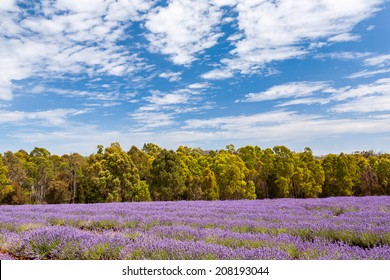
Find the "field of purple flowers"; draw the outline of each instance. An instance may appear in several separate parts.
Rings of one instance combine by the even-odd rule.
[[[342,197],[319,199],[288,199],[240,201],[195,201],[74,205],[40,205],[0,206],[0,259],[109,259],[383,259],[390,260],[390,197]]]

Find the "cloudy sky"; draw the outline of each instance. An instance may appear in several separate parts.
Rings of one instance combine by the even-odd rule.
[[[390,2],[386,0],[176,0],[168,1],[144,0],[0,0],[0,152],[23,149],[29,151],[35,146],[44,147],[57,154],[76,152],[87,154],[94,152],[98,144],[108,145],[112,142],[120,142],[125,149],[151,142],[166,148],[176,148],[181,145],[206,149],[220,149],[231,143],[237,146],[258,145],[263,148],[284,145],[298,152],[309,145],[316,155],[361,150],[390,151]]]

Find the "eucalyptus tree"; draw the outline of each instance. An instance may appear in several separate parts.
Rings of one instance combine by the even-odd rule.
[[[255,188],[253,182],[250,184],[245,181],[246,175],[248,171],[243,160],[237,155],[228,151],[222,150],[217,153],[214,159],[213,166],[213,170],[215,174],[217,183],[219,188],[219,198],[224,200],[227,199],[255,199],[256,197]]]
[[[268,186],[266,181],[267,175],[266,165],[263,161],[264,152],[260,147],[247,145],[247,146],[242,147],[237,150],[237,154],[244,162],[248,170],[246,174],[246,181],[248,184],[251,180],[255,186],[256,198],[268,198]],[[266,158],[265,162],[268,160]]]
[[[120,147],[119,143],[114,143],[105,149],[102,159],[102,165],[103,169],[100,174],[101,176],[101,180],[104,182],[108,197],[106,198],[110,201],[119,201],[124,202],[124,201],[147,200],[149,198],[140,196],[140,191],[146,193],[141,187],[145,188],[145,185],[140,185],[140,178],[136,167],[127,153]]]
[[[32,180],[32,196],[33,202],[42,203],[46,202],[45,198],[47,190],[51,182],[54,178],[54,172],[53,163],[50,158],[51,153],[44,148],[38,148],[36,147],[30,152],[27,165],[28,173]]]
[[[182,200],[186,189],[185,181],[186,177],[180,158],[174,151],[164,149],[157,154],[154,160],[147,180],[153,200]]]
[[[14,189],[7,178],[8,169],[6,165],[4,165],[1,154],[0,155],[0,202],[1,204],[10,203],[12,202],[12,194],[14,191]]]
[[[357,180],[360,180],[359,171],[357,164],[353,156],[342,153],[338,155],[330,154],[326,156],[322,159],[322,163],[323,169],[325,173],[325,180],[324,182],[322,196],[326,197],[331,196],[349,196],[353,195],[353,188]]]
[[[325,178],[325,174],[322,168],[320,161],[314,158],[311,148],[306,147],[303,153],[299,153],[294,155],[294,173],[292,177],[292,184],[291,197],[300,198],[316,198],[321,194],[322,190],[322,186],[324,182]]]
[[[270,183],[270,198],[285,198],[289,197],[292,187],[292,179],[294,172],[294,160],[292,152],[288,148],[284,146],[275,146],[273,149],[272,176],[272,179]]]
[[[139,176],[140,176],[140,180],[145,181],[148,174],[152,166],[153,158],[154,157],[150,155],[144,151],[139,149],[135,146],[133,145],[129,151],[128,150],[128,155],[129,155],[132,161],[138,170]]]
[[[378,157],[378,158],[373,165],[373,169],[378,178],[378,180],[380,184],[383,189],[384,194],[389,195],[390,195],[390,158],[387,154],[387,156],[382,156]]]
[[[30,202],[31,189],[27,183],[28,181],[27,171],[26,170],[23,161],[17,155],[17,153],[9,151],[3,154],[3,161],[7,168],[8,169],[7,176],[8,181],[12,184],[14,191],[12,198],[12,203],[17,204],[25,204]]]

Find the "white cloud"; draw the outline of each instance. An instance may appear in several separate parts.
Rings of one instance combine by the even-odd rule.
[[[373,112],[390,111],[390,87],[388,87],[389,93],[387,94],[376,96],[366,96],[356,99],[347,102],[336,106],[331,110],[339,113],[354,112],[364,113]],[[390,117],[388,120],[390,121]]]
[[[345,60],[352,60],[364,58],[371,55],[371,53],[367,52],[333,52],[329,53],[320,53],[315,55],[314,57],[320,59],[327,58]]]
[[[159,74],[159,77],[167,79],[171,82],[173,82],[180,81],[181,79],[182,72],[164,72]]]
[[[225,68],[226,69],[218,69],[212,70],[208,72],[201,75],[201,77],[205,79],[216,80],[220,80],[233,77],[233,71],[230,70]]]
[[[45,126],[57,126],[66,125],[68,116],[75,116],[89,112],[85,110],[67,109],[55,109],[53,110],[41,111],[35,112],[13,111],[8,111],[0,110],[0,123],[7,124],[11,124],[22,125],[31,124],[31,122],[35,122],[37,124]]]
[[[158,7],[153,11],[148,14],[145,26],[150,32],[146,36],[150,43],[150,47],[152,51],[159,52],[169,56],[173,63],[181,65],[188,65],[196,59],[196,55],[208,48],[214,46],[221,35],[217,27],[221,20],[222,14],[219,7],[211,2],[206,0],[199,1],[191,0],[185,1],[177,0],[173,0],[165,7]]]
[[[91,76],[101,74],[119,76],[133,72],[138,69],[146,68],[144,62],[135,53],[131,53],[123,47],[117,45],[118,40],[123,40],[126,36],[125,30],[133,20],[139,19],[139,15],[151,7],[153,1],[103,0],[90,1],[84,0],[77,1],[65,0],[42,1],[41,5],[34,2],[35,16],[27,16],[26,12],[15,6],[12,12],[3,12],[0,8],[0,16],[5,25],[0,25],[0,63],[0,77],[2,77],[0,93],[0,99],[12,99],[12,80],[20,80],[32,76],[46,77],[55,75],[70,74],[86,74]],[[118,7],[123,8],[120,14]],[[124,9],[128,4],[131,8]],[[122,11],[126,11],[125,16]]]
[[[195,84],[192,84],[184,88],[175,90],[171,92],[164,92],[157,90],[150,91],[150,95],[143,98],[147,103],[127,115],[134,121],[133,128],[139,131],[149,131],[163,127],[172,127],[180,123],[181,119],[178,115],[190,113],[199,113],[213,108],[213,104],[204,100],[200,94],[202,89],[209,87],[209,83],[199,83]]]
[[[189,99],[189,97],[185,94],[179,92],[166,94],[155,91],[157,92],[153,92],[151,96],[145,97],[145,100],[153,104],[160,105],[158,106],[177,104],[187,103]]]
[[[373,112],[390,111],[390,78],[378,80],[370,84],[363,84],[356,87],[350,87],[338,90],[331,99],[338,101],[338,104],[331,109],[331,111],[342,113],[349,112],[358,112],[362,113]]]
[[[279,103],[276,107],[284,107],[294,105],[333,104],[329,111],[342,113],[349,112],[355,112],[362,113],[387,111],[390,109],[389,105],[390,89],[390,78],[384,78],[371,83],[356,85],[358,86],[349,86],[338,88],[331,87],[329,83],[321,81],[313,82],[295,82],[284,84],[274,86],[260,93],[248,93],[243,100],[238,100],[235,102],[257,102],[271,100],[290,99]],[[311,97],[315,95],[320,97]]]
[[[213,0],[214,3],[219,6],[231,6],[236,4],[237,2],[237,0]]]
[[[243,38],[243,34],[233,34],[229,36],[226,40],[231,41],[237,41]]]
[[[166,93],[156,90],[151,91],[151,95],[142,99],[148,103],[140,107],[133,112],[127,115],[135,122],[132,128],[138,131],[148,131],[162,127],[168,127],[176,124],[175,118],[177,114],[184,113],[187,108],[185,106],[192,99],[188,90],[177,90],[170,93]]]
[[[156,111],[145,110],[141,109],[136,111],[136,112],[129,114],[129,117],[133,120],[137,122],[136,127],[138,127],[137,131],[147,131],[151,129],[159,128],[173,125],[175,123],[174,119],[174,115],[171,113]]]
[[[380,74],[389,73],[390,71],[390,70],[387,66],[390,66],[390,54],[385,54],[373,56],[371,53],[371,57],[365,58],[363,62],[365,66],[371,67],[375,67],[377,69],[371,70],[373,69],[365,69],[347,76],[347,78],[352,79],[361,78],[365,78],[373,76]]]
[[[0,11],[15,11],[13,10],[17,9],[16,0],[2,0],[1,3],[0,7]]]
[[[234,116],[228,116],[216,118],[202,119],[195,119],[186,121],[183,134],[192,135],[192,141],[220,141],[239,142],[244,144],[265,142],[270,143],[278,143],[306,142],[313,139],[354,134],[363,134],[380,133],[390,131],[390,125],[389,118],[385,116],[374,118],[344,118],[330,119],[324,116],[299,114],[295,112],[278,111],[259,114]]]
[[[380,67],[390,65],[390,54],[386,54],[384,55],[379,55],[374,57],[368,58],[364,60],[364,63],[369,66],[375,66]]]
[[[329,99],[325,98],[298,98],[300,99],[295,99],[287,101],[284,102],[277,105],[277,107],[282,107],[294,105],[299,105],[303,104],[304,105],[319,104],[323,105],[329,103],[330,101]]]
[[[349,87],[338,89],[334,94],[332,98],[335,100],[340,101],[372,95],[390,95],[390,77],[385,79],[380,79],[372,83],[368,84],[362,84],[355,87]]]
[[[361,21],[371,16],[379,9],[376,8],[383,0],[349,0],[340,2],[335,0],[301,1],[287,0],[275,2],[266,0],[254,0],[252,1],[238,1],[236,8],[238,15],[238,28],[244,34],[244,38],[234,43],[234,48],[231,52],[233,58],[223,60],[218,70],[227,73],[238,71],[244,74],[250,74],[258,72],[267,64],[271,62],[295,58],[305,55],[311,50],[322,45],[312,45],[313,41],[318,44],[318,40],[338,41],[355,40],[356,36],[350,34],[353,28]],[[215,78],[224,79],[223,75],[211,71],[203,75],[204,78]]]
[[[390,78],[384,79],[380,79],[374,82],[355,86],[349,86],[338,88],[331,87],[329,83],[321,81],[313,82],[295,82],[284,84],[274,86],[260,93],[250,93],[245,96],[245,99],[236,101],[237,102],[257,102],[271,100],[286,99],[291,99],[280,103],[275,107],[284,107],[294,105],[333,104],[329,111],[342,113],[349,112],[355,112],[362,113],[388,111],[389,109],[390,86]],[[311,97],[314,95],[320,96],[318,97]],[[323,92],[327,95],[322,96]]]
[[[328,39],[328,41],[333,42],[341,42],[356,41],[360,40],[361,37],[359,35],[355,35],[348,33],[343,33],[341,34],[340,34],[333,36]]]
[[[121,105],[123,103],[117,102],[113,102],[107,101],[109,102],[95,103],[89,103],[83,104],[84,106],[89,107],[113,107]]]
[[[189,85],[188,88],[193,89],[202,89],[209,88],[210,86],[210,84],[206,82],[202,83],[194,83]]]
[[[388,67],[387,69],[369,70],[365,70],[354,73],[348,76],[347,77],[347,78],[352,79],[361,78],[365,78],[373,76],[380,74],[389,73],[390,71],[390,70]]]
[[[2,77],[0,74],[0,100],[4,100],[8,101],[12,99],[12,84],[9,77]]]
[[[217,118],[207,119],[197,119],[187,120],[186,125],[182,128],[189,129],[203,129],[208,128],[229,129],[227,130],[234,129],[245,130],[248,128],[259,125],[267,125],[288,122],[295,116],[295,112],[278,111],[273,112],[263,113],[251,115],[231,116]]]
[[[257,93],[250,93],[245,95],[245,99],[241,100],[241,102],[256,102],[260,101],[273,100],[283,98],[301,97],[313,95],[314,93],[323,92],[330,92],[334,89],[331,89],[329,83],[325,82],[310,82],[304,81],[306,82],[295,82],[279,85],[274,86],[265,91]]]
[[[66,89],[46,87],[42,85],[37,85],[32,88],[29,92],[35,94],[40,94],[44,93],[53,94],[59,95],[71,98],[76,97],[82,97],[88,100],[117,102],[132,99],[134,96],[134,94],[118,94],[120,93],[110,91],[106,89],[106,92],[101,90],[97,91],[93,90],[78,90]],[[102,86],[101,88],[106,88]]]

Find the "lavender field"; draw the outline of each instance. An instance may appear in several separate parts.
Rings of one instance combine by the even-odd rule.
[[[87,205],[40,205],[0,206],[0,259],[200,259],[385,259],[390,260],[390,197],[341,197],[321,199],[291,199],[236,201],[197,201],[93,204]]]

